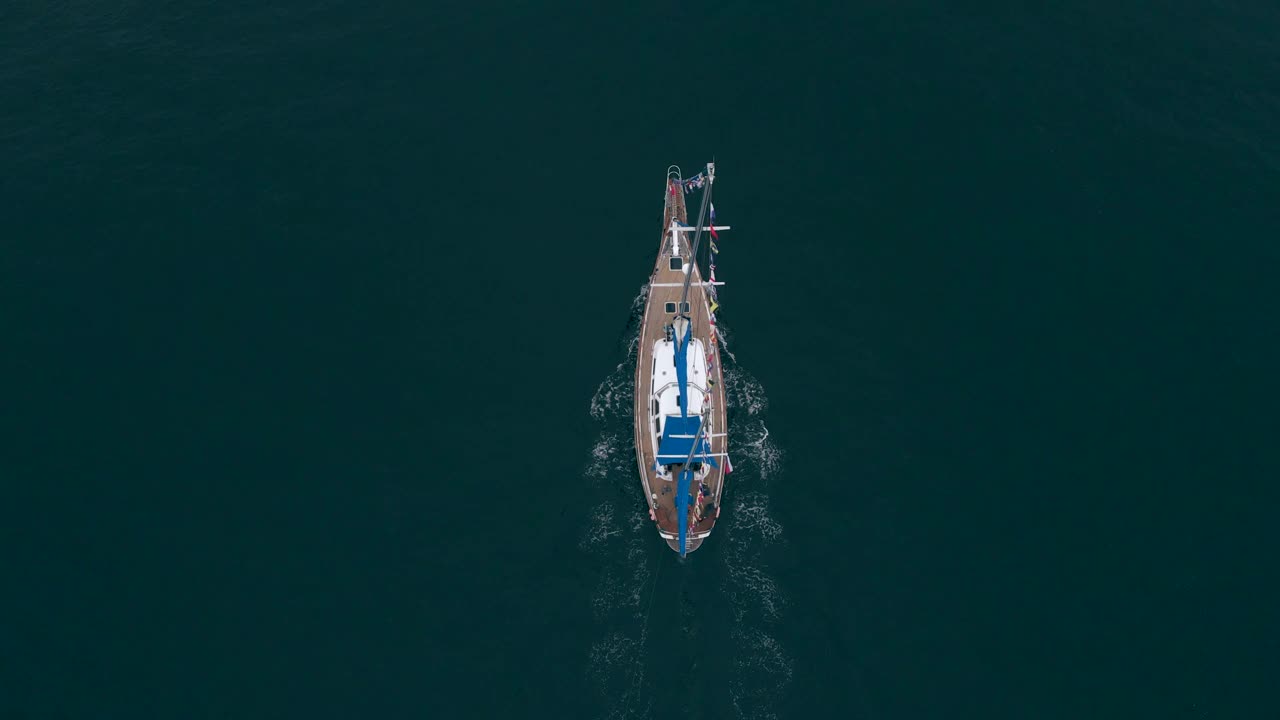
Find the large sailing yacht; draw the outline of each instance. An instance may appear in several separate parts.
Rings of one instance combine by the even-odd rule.
[[[635,392],[635,437],[638,465],[651,517],[667,544],[683,556],[701,546],[719,517],[728,463],[725,395],[715,323],[716,293],[715,260],[717,234],[729,227],[715,225],[711,197],[715,176],[715,163],[708,163],[706,171],[686,180],[674,165],[666,178],[662,240],[650,281],[638,347]],[[699,190],[703,193],[696,224],[687,225],[685,194]],[[704,281],[696,260],[705,232],[708,236],[710,278]]]

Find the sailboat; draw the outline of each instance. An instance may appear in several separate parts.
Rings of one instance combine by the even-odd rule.
[[[655,265],[651,275],[637,353],[634,418],[637,461],[651,520],[656,524],[659,536],[682,557],[697,549],[710,534],[721,512],[725,475],[731,468],[728,457],[725,391],[715,319],[717,287],[724,284],[715,280],[716,239],[730,226],[715,226],[712,190],[715,179],[715,163],[708,163],[704,172],[685,180],[677,166],[669,167],[664,190],[663,230]],[[702,196],[695,224],[687,224],[685,194],[700,191]],[[710,277],[704,280],[697,261],[704,234],[708,235]]]

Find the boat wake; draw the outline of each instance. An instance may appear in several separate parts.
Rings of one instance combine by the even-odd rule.
[[[646,544],[655,540],[638,487],[631,425],[635,361],[648,286],[643,287],[632,302],[629,323],[621,341],[626,356],[598,386],[590,402],[589,414],[601,427],[582,473],[596,499],[578,547],[592,558],[599,577],[589,601],[594,620],[609,630],[591,645],[587,659],[587,674],[605,708],[602,717],[611,720],[652,717],[652,699],[643,693],[648,629],[647,616],[653,588]]]
[[[783,528],[770,514],[769,484],[783,470],[783,453],[771,437],[762,417],[769,404],[762,385],[731,357],[725,365],[731,456],[735,460],[724,511],[725,538],[724,553],[726,572],[722,588],[732,613],[731,642],[733,663],[728,688],[736,717],[752,720],[765,720],[778,717],[774,709],[790,686],[794,663],[772,632],[787,606],[786,597],[778,583],[769,573],[765,558],[770,550],[785,543]]]
[[[621,339],[627,357],[597,386],[588,411],[601,428],[584,464],[583,477],[593,501],[578,544],[599,577],[589,601],[593,619],[604,631],[587,652],[586,672],[604,708],[601,718],[653,718],[653,698],[660,693],[645,684],[649,647],[665,643],[650,640],[649,616],[655,594],[674,587],[655,575],[659,566],[652,558],[667,552],[655,535],[639,490],[633,443],[634,364],[647,292],[643,288],[633,301],[628,329]],[[724,536],[701,552],[719,554],[724,566],[719,591],[725,600],[713,610],[726,621],[729,644],[703,662],[726,664],[729,700],[736,717],[753,720],[777,717],[774,709],[790,686],[794,662],[772,633],[787,607],[786,596],[764,563],[767,552],[785,542],[783,528],[770,514],[769,484],[783,471],[783,455],[762,419],[769,402],[762,386],[722,345],[730,431],[729,446],[734,471],[729,477],[722,518],[716,530]],[[722,620],[685,618],[682,624],[711,625]]]
[[[778,717],[774,709],[791,682],[794,663],[774,637],[761,630],[743,630],[733,635],[737,646],[735,676],[730,685],[731,702],[737,717],[749,720],[772,720]]]
[[[766,481],[780,469],[782,459],[780,450],[770,438],[768,429],[760,416],[768,407],[768,399],[761,384],[750,374],[731,361],[725,365],[725,383],[729,417],[731,455],[746,459],[762,481]]]

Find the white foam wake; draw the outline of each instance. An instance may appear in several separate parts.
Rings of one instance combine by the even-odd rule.
[[[629,415],[634,395],[634,365],[640,334],[640,321],[643,317],[644,303],[648,293],[648,285],[642,287],[632,302],[627,330],[623,339],[626,356],[598,386],[592,398],[589,411],[592,418],[598,421]]]
[[[726,366],[724,376],[728,405],[731,410],[745,410],[748,415],[758,415],[766,410],[768,406],[768,399],[762,386],[750,373],[742,369],[735,363],[730,366]]]
[[[633,391],[634,381],[631,376],[634,362],[629,360],[619,364],[599,385],[591,400],[589,412],[592,418],[598,421],[621,416],[629,410],[634,397]]]
[[[782,618],[788,602],[781,586],[769,572],[765,558],[769,549],[785,541],[782,525],[770,515],[770,499],[766,491],[772,478],[782,473],[783,453],[771,437],[763,418],[769,400],[760,382],[733,361],[733,365],[726,365],[725,381],[730,418],[729,443],[731,457],[735,458],[734,471],[729,477],[729,493],[721,522],[725,527],[725,556],[727,571],[723,588],[732,612],[731,640],[735,662],[728,689],[736,717],[752,720],[765,720],[778,717],[774,709],[790,686],[794,662],[770,631]]]
[[[646,542],[654,539],[637,476],[631,429],[635,359],[648,287],[644,286],[633,300],[627,330],[620,341],[625,357],[600,383],[590,402],[589,414],[602,427],[583,468],[584,490],[599,500],[589,513],[579,547],[599,569],[599,578],[589,600],[594,619],[607,629],[603,637],[593,643],[587,658],[587,674],[603,705],[603,717],[610,719],[651,717],[652,694],[644,692],[644,670],[646,662],[647,613],[652,587],[650,566],[646,562]]]
[[[735,676],[729,683],[730,698],[737,717],[749,720],[773,720],[779,716],[772,708],[791,683],[794,667],[794,663],[776,639],[767,633],[759,630],[735,631],[734,639],[739,651],[736,661]]]

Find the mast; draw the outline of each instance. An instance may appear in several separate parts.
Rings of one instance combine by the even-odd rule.
[[[687,418],[687,349],[692,333],[692,319],[683,312],[687,302],[690,285],[696,265],[696,258],[704,221],[711,194],[711,185],[714,180],[714,163],[707,163],[708,185],[703,195],[696,226],[694,240],[690,250],[690,265],[685,273],[685,278],[680,302],[676,306],[676,313],[673,319],[675,350],[675,361],[679,390],[681,417]],[[678,248],[679,232],[673,220],[672,234],[675,245],[672,249],[674,254]]]
[[[683,312],[687,302],[690,285],[696,265],[697,251],[704,221],[711,194],[711,185],[714,179],[714,163],[708,163],[708,186],[703,195],[696,226],[694,239],[690,252],[690,265],[685,273],[685,278],[680,302],[676,306],[676,313],[673,319],[676,370],[679,389],[681,418],[687,417],[687,349],[692,333],[692,319]],[[673,222],[673,242],[678,243],[679,232],[675,227]],[[679,246],[672,247],[673,254]]]
[[[707,187],[703,195],[695,227],[695,234],[690,250],[690,266],[686,273],[680,301],[676,307],[676,315],[673,319],[675,347],[675,361],[679,391],[681,418],[687,418],[687,352],[692,336],[692,320],[683,311],[688,300],[689,290],[697,260],[697,253],[714,182],[715,163],[710,161],[707,165]],[[693,476],[691,466],[694,456],[705,441],[705,429],[701,416],[698,430],[678,477],[676,492],[676,504],[678,528],[679,552],[682,557],[687,555],[688,517],[690,500],[690,486]],[[672,233],[674,243],[678,243],[679,232],[673,224]],[[673,254],[678,248],[678,244],[672,247]]]

